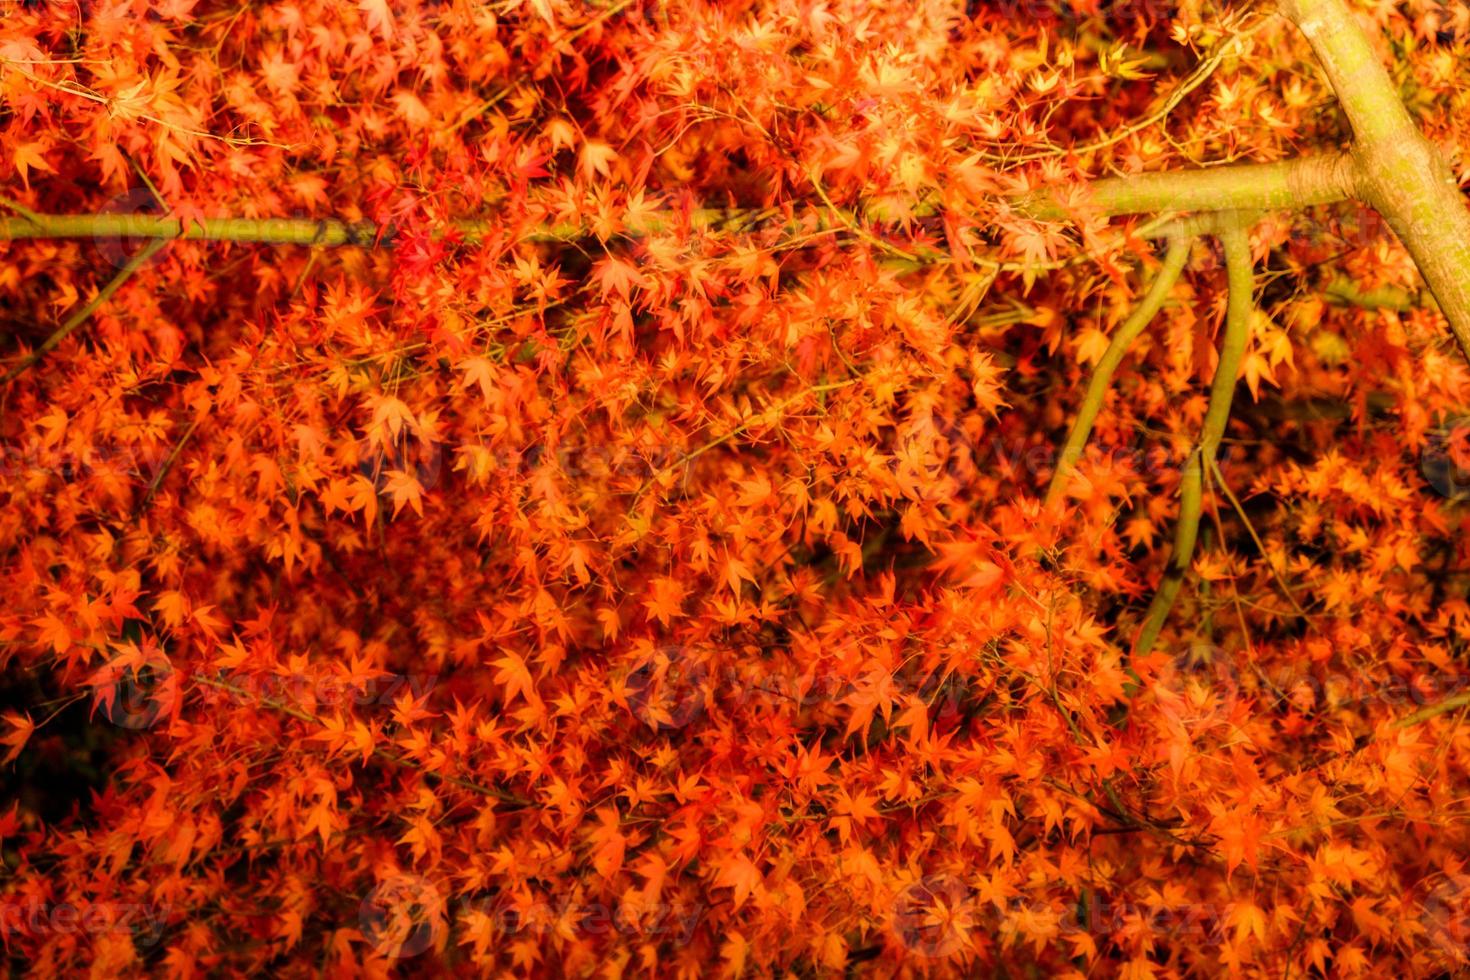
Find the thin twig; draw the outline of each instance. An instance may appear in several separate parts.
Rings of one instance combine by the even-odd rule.
[[[143,500],[139,506],[139,512],[146,509],[153,499],[162,483],[177,460],[185,445],[196,429],[201,418],[197,415],[190,423],[151,482]]]
[[[124,150],[122,152],[134,171],[143,182],[153,198],[160,208],[165,214],[171,214],[173,210],[167,203],[152,181],[133,156]]]
[[[466,779],[428,769],[412,759],[393,751],[374,746],[370,754],[400,766],[419,770],[430,780],[454,785],[477,793],[481,795],[528,808],[535,805],[530,801],[509,792]],[[200,683],[242,697],[250,698],[265,706],[301,721],[325,728],[325,723],[315,715],[269,697],[256,697],[250,692],[221,680],[204,675],[196,675],[194,679]]]
[[[1164,263],[1143,299],[1126,320],[1115,332],[1104,354],[1095,367],[1085,394],[1056,466],[1045,499],[1045,506],[1049,509],[1062,497],[1073,469],[1083,453],[1094,423],[1101,410],[1114,373],[1137,336],[1156,316],[1183,269],[1189,254],[1192,239],[1177,237],[1170,240]]]
[[[629,509],[630,514],[635,510],[639,501],[659,478],[682,467],[701,455],[729,441],[767,417],[774,421],[792,404],[810,395],[848,387],[864,379],[852,378],[839,382],[833,382],[812,386],[754,415],[746,421],[736,426],[721,436],[717,437],[686,453],[674,462],[660,468],[646,479],[635,494]]]
[[[1214,477],[1234,508],[1261,554],[1273,578],[1291,603],[1298,614],[1303,616],[1307,615],[1288,584],[1277,569],[1242,505],[1225,480],[1216,459],[1212,456],[1207,458],[1208,465]]]
[[[1402,729],[1414,726],[1466,705],[1470,705],[1470,692],[1456,695],[1432,705],[1427,706],[1405,717],[1394,722],[1391,727],[1395,729]]]
[[[552,46],[560,45],[575,39],[593,27],[606,21],[631,5],[636,0],[619,0],[595,17],[573,29],[567,31],[549,42]]]
[[[1222,228],[1220,237],[1224,246],[1228,281],[1228,298],[1226,324],[1207,410],[1198,444],[1187,460],[1181,479],[1180,504],[1173,551],[1157,593],[1146,614],[1135,650],[1135,656],[1145,656],[1152,648],[1171,610],[1185,576],[1191,566],[1202,508],[1203,459],[1216,454],[1225,430],[1252,319],[1254,277],[1245,215],[1239,221]]]
[[[857,236],[882,250],[907,261],[918,262],[919,258],[876,236],[861,227],[856,219],[838,208],[829,197],[814,169],[807,174],[813,187],[832,216],[843,224]]]
[[[209,132],[175,124],[148,113],[136,112],[124,116],[151,122],[168,130],[197,138],[216,140],[233,147],[268,146],[289,151],[295,147],[269,141],[221,136]],[[107,108],[109,114],[115,113],[119,100],[101,94],[71,80],[60,83],[41,78],[19,67],[17,62],[0,59],[0,66],[12,66],[19,74],[37,84],[49,89],[71,95],[78,96],[100,104]]]
[[[982,152],[982,158],[992,162],[1010,165],[1018,165],[1054,156],[1079,155],[1109,147],[1125,140],[1147,128],[1166,119],[1187,95],[1208,81],[1237,43],[1255,34],[1270,21],[1271,17],[1263,17],[1252,27],[1238,32],[1225,40],[1205,59],[1173,90],[1158,109],[1137,121],[1093,142],[1067,147],[1053,146],[1027,154],[1009,157]]]
[[[41,223],[41,218],[36,212],[32,211],[19,203],[7,197],[0,195],[0,204],[15,211],[34,223]]]
[[[101,289],[96,296],[55,331],[33,352],[0,379],[0,387],[5,386],[36,364],[80,326],[126,282],[128,278],[171,241],[171,239],[157,239],[150,242],[128,261],[112,280]]]

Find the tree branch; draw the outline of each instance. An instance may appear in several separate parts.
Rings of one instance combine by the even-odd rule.
[[[1171,239],[1164,262],[1145,296],[1123,324],[1116,330],[1105,352],[1095,368],[1051,480],[1044,504],[1049,509],[1062,497],[1075,464],[1081,457],[1096,418],[1102,407],[1113,375],[1135,338],[1155,317],[1181,273],[1188,258],[1192,239],[1180,236]]]
[[[1225,431],[1252,318],[1254,281],[1246,219],[1242,218],[1221,228],[1220,237],[1224,246],[1229,291],[1225,329],[1207,410],[1198,445],[1187,461],[1181,481],[1180,508],[1172,554],[1158,591],[1146,615],[1135,651],[1135,656],[1142,656],[1151,651],[1159,633],[1170,612],[1192,560],[1202,508],[1203,459],[1216,455]]]
[[[1273,163],[1235,165],[1105,178],[1077,188],[1043,190],[1011,201],[1020,211],[1038,219],[1063,220],[1090,209],[1107,216],[1149,213],[1295,209],[1359,198],[1381,212],[1413,257],[1466,356],[1470,360],[1470,217],[1453,174],[1436,148],[1419,131],[1368,39],[1341,0],[1279,0],[1280,10],[1306,34],[1357,136],[1351,149]],[[376,244],[391,239],[394,229],[371,223],[334,220],[215,218],[184,227],[173,218],[122,214],[43,215],[12,205],[19,215],[0,217],[0,240],[43,237],[164,238],[331,246]],[[779,213],[733,209],[700,209],[686,219],[694,226],[748,227]],[[835,210],[806,217],[794,231],[828,230],[863,229],[852,212]],[[574,222],[536,228],[520,240],[553,242],[581,239],[591,233],[586,223]],[[687,220],[673,211],[643,215],[624,230],[631,235],[655,233]],[[484,238],[505,227],[496,221],[458,220],[451,226],[468,241]]]
[[[369,246],[392,240],[393,229],[369,221],[349,222],[336,219],[258,219],[223,217],[191,222],[185,231],[177,218],[140,214],[33,214],[26,216],[0,218],[0,240],[32,238],[151,238],[319,246]],[[582,224],[555,224],[542,227],[529,237],[533,240],[552,241],[576,240],[588,233]],[[691,214],[691,222],[697,226],[749,220],[754,213],[716,209],[702,209]],[[458,220],[451,224],[466,240],[476,241],[505,226],[497,221]],[[653,215],[629,228],[634,234],[660,231],[675,216],[667,212]]]
[[[375,745],[369,754],[405,768],[417,769],[430,781],[449,784],[469,790],[483,796],[524,807],[533,807],[532,802],[504,790],[427,768],[419,762],[395,751]],[[246,690],[222,680],[199,673],[194,679],[199,683],[231,694],[247,701],[253,699],[267,707],[314,726],[318,729],[325,729],[326,725],[320,718],[299,708],[270,697],[257,696]]]
[[[169,243],[169,239],[159,239],[150,242],[127,262],[111,280],[99,290],[95,296],[58,328],[35,350],[25,357],[0,379],[0,388],[5,386],[36,364],[80,326],[102,305],[109,300],[126,281],[155,254]]]
[[[1076,195],[1048,189],[1015,201],[1016,206],[1034,218],[1061,220],[1089,207],[1109,216],[1175,211],[1268,210],[1292,209],[1347,200],[1351,195],[1351,159],[1347,153],[1334,153],[1269,164],[1243,164],[1100,179],[1087,185]],[[213,218],[191,223],[185,231],[177,218],[142,214],[85,214],[59,215],[28,213],[0,218],[0,240],[35,238],[156,238],[322,246],[365,246],[392,239],[393,229],[368,221],[348,222],[335,219]],[[688,221],[695,228],[741,228],[780,214],[776,211],[709,208],[693,210]],[[541,226],[524,240],[552,242],[577,240],[591,234],[587,224],[572,222]],[[676,227],[683,217],[672,210],[647,213],[626,227],[628,233],[638,235],[658,233]],[[849,210],[833,208],[813,215],[815,230],[860,228],[860,218]],[[466,240],[477,241],[505,227],[501,221],[456,219],[451,225]],[[814,230],[808,222],[788,222],[793,232]]]
[[[1021,201],[1020,206],[1031,216],[1043,219],[1062,219],[1088,207],[1108,216],[1176,211],[1275,210],[1300,208],[1343,201],[1353,197],[1352,159],[1349,153],[1332,153],[1267,164],[1236,164],[1192,170],[1169,171],[1100,179],[1080,187],[1070,208],[1066,197],[1054,191],[1043,191]]]
[[[1470,216],[1454,175],[1435,146],[1421,133],[1365,34],[1341,0],[1281,0],[1280,11],[1298,26],[1311,45],[1356,135],[1352,152],[1356,193],[1381,213],[1409,251],[1444,314],[1465,356],[1470,360]]]

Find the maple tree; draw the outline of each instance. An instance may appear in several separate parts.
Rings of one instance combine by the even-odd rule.
[[[0,812],[0,933],[12,966],[41,974],[474,974],[1447,976],[1470,958],[1466,527],[1470,494],[1470,214],[1459,186],[1470,180],[1470,7],[1438,0],[1010,0],[1002,2],[321,0],[30,0],[0,9],[0,550],[0,728],[8,800]]]

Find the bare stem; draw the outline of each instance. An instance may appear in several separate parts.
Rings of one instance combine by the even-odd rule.
[[[1462,693],[1425,707],[1393,723],[1392,729],[1400,729],[1411,727],[1449,712],[1453,710],[1470,704],[1470,693]]]
[[[1176,211],[1270,210],[1295,209],[1347,200],[1353,196],[1351,157],[1346,153],[1333,153],[1274,163],[1230,165],[1190,170],[1167,171],[1101,179],[1090,183],[1070,202],[1054,191],[1044,191],[1020,202],[1021,208],[1035,218],[1060,219],[1088,209],[1108,216]]]
[[[1188,459],[1181,479],[1180,506],[1173,550],[1160,587],[1145,617],[1134,655],[1141,656],[1151,651],[1168,616],[1192,561],[1202,509],[1203,458],[1214,458],[1224,434],[1242,359],[1248,338],[1253,306],[1254,281],[1247,226],[1242,220],[1222,227],[1220,237],[1224,246],[1229,291],[1225,329],[1207,410],[1198,445]]]
[[[1114,373],[1137,336],[1155,317],[1182,271],[1189,255],[1191,240],[1182,236],[1170,239],[1164,263],[1143,299],[1114,334],[1106,350],[1094,370],[1052,477],[1044,504],[1049,509],[1061,498],[1077,462],[1081,457],[1096,419],[1101,410]]]
[[[1094,208],[1107,216],[1174,211],[1268,210],[1297,208],[1340,201],[1352,196],[1350,156],[1335,153],[1270,164],[1247,164],[1109,178],[1092,182],[1075,202],[1078,209]],[[56,215],[29,212],[0,218],[0,240],[31,238],[162,238],[328,246],[371,245],[390,237],[393,230],[370,222],[348,222],[335,219],[209,218],[183,229],[178,218],[138,214],[82,214]],[[772,214],[767,211],[707,208],[694,211],[688,219],[693,227],[744,226]],[[1072,213],[1060,194],[1048,190],[1017,201],[1016,205],[1036,218],[1063,219]],[[540,226],[524,238],[546,242],[577,240],[591,234],[586,224],[573,222]],[[656,233],[676,226],[681,217],[673,212],[652,212],[641,216],[625,230],[632,234]],[[816,215],[817,229],[862,229],[859,215],[831,206],[829,212]],[[463,238],[473,241],[492,235],[504,226],[496,221],[459,219],[451,224]]]
[[[420,770],[426,778],[434,782],[451,784],[471,791],[483,796],[526,807],[534,805],[529,801],[501,789],[427,768],[417,761],[392,750],[376,746],[371,749],[371,755],[403,767]],[[256,700],[262,705],[319,728],[326,728],[325,723],[318,717],[299,708],[269,697],[255,697],[248,691],[225,681],[200,674],[193,678],[199,683],[234,695],[239,698]]]
[[[1408,112],[1399,93],[1364,32],[1342,0],[1281,0],[1280,10],[1297,25],[1309,41],[1354,131],[1352,156],[1356,195],[1378,209],[1409,251],[1444,314],[1465,356],[1470,359],[1470,215],[1453,173],[1436,147],[1425,137]]]
[[[155,254],[168,244],[169,239],[159,239],[150,242],[127,262],[112,280],[100,289],[97,295],[74,314],[45,340],[37,349],[27,356],[0,379],[0,387],[7,385],[41,360],[81,325],[104,303],[143,265]]]
[[[185,230],[178,218],[140,214],[77,214],[61,215],[34,214],[0,218],[0,239],[47,238],[154,238],[270,244],[322,246],[371,246],[391,239],[393,229],[370,222],[349,222],[335,219],[209,218],[190,223]],[[532,240],[551,241],[577,240],[588,233],[581,224],[543,225],[528,237]],[[479,240],[501,229],[499,222],[462,220],[451,223],[454,229],[467,240]],[[722,209],[703,209],[690,216],[694,226],[740,220],[744,214]],[[654,214],[639,222],[631,231],[643,233],[660,230],[674,215]]]

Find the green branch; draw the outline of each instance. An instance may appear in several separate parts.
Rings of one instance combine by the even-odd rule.
[[[1071,203],[1053,191],[1045,191],[1020,201],[1021,208],[1035,218],[1062,219],[1087,208],[1108,216],[1177,211],[1271,210],[1296,209],[1348,200],[1353,196],[1352,162],[1349,153],[1333,153],[1268,164],[1237,164],[1192,170],[1168,171],[1102,179],[1086,184]]]
[[[1018,210],[1038,219],[1063,220],[1089,211],[1107,216],[1158,213],[1297,209],[1357,198],[1381,212],[1409,250],[1465,354],[1470,360],[1470,217],[1453,174],[1436,148],[1420,132],[1364,33],[1342,0],[1280,0],[1280,10],[1305,33],[1357,136],[1351,149],[1274,163],[1244,164],[1106,178],[1076,188],[1043,190],[1011,201]],[[30,238],[149,238],[329,246],[363,246],[391,242],[395,229],[360,221],[220,217],[182,227],[177,219],[130,214],[46,215],[6,202],[18,214],[0,217],[0,240]],[[741,229],[781,215],[773,210],[701,209],[686,217],[669,211],[641,215],[624,230],[631,235],[651,234],[676,227],[686,220],[694,227]],[[848,210],[829,209],[782,222],[794,235],[814,231],[855,230],[866,236],[860,216]],[[584,239],[592,233],[587,223],[571,222],[533,227],[518,240],[551,242]],[[503,231],[502,221],[458,220],[451,226],[469,242]],[[1025,266],[992,262],[993,268],[1025,270]]]
[[[1355,136],[1352,155],[1356,195],[1378,209],[1409,251],[1456,337],[1463,353],[1470,359],[1470,215],[1453,173],[1435,146],[1427,140],[1410,115],[1398,91],[1365,35],[1342,0],[1281,0],[1281,11],[1298,26],[1307,38],[1352,127]]]
[[[1206,414],[1197,446],[1188,459],[1181,479],[1180,506],[1173,550],[1161,584],[1147,612],[1135,651],[1136,656],[1143,656],[1152,650],[1161,629],[1169,614],[1192,561],[1202,509],[1203,459],[1215,457],[1225,430],[1252,319],[1254,279],[1246,220],[1243,216],[1239,221],[1224,224],[1219,234],[1224,246],[1228,284],[1228,299],[1225,330]]]
[[[1191,239],[1180,236],[1170,240],[1164,263],[1143,299],[1114,334],[1106,350],[1094,370],[1052,477],[1045,500],[1045,506],[1049,509],[1062,497],[1070,476],[1086,445],[1096,418],[1102,408],[1113,375],[1136,337],[1155,317],[1181,273],[1189,255]]]
[[[1246,164],[1101,179],[1089,184],[1075,203],[1109,216],[1175,211],[1268,210],[1295,208],[1341,201],[1350,197],[1350,159],[1344,153],[1269,164]],[[336,219],[207,218],[183,228],[178,218],[140,214],[40,214],[28,211],[0,219],[0,240],[35,238],[154,238],[316,246],[367,246],[392,239],[394,229],[367,221],[349,222]],[[687,218],[692,227],[737,230],[780,215],[776,210],[695,209]],[[808,216],[805,221],[784,221],[791,233],[862,228],[859,216],[849,210],[828,207]],[[1017,200],[1016,206],[1037,219],[1065,219],[1073,213],[1059,193],[1047,191]],[[554,242],[577,240],[591,235],[591,227],[579,221],[539,226],[521,240]],[[645,213],[626,227],[627,234],[654,234],[677,227],[684,218],[675,211]],[[478,241],[505,227],[502,222],[487,220],[455,220],[451,225],[467,241]]]
[[[58,215],[31,213],[0,218],[0,240],[34,238],[148,238],[316,246],[369,246],[393,241],[394,229],[371,222],[348,222],[335,219],[209,218],[190,223],[186,231],[178,218],[140,214],[90,214]],[[700,209],[690,213],[689,222],[695,228],[738,227],[752,223],[771,212],[735,209]],[[590,235],[589,228],[579,222],[541,225],[522,240],[543,241],[573,241]],[[629,234],[653,234],[674,226],[682,218],[674,212],[654,212],[629,225]],[[505,223],[487,220],[455,220],[451,226],[467,241],[479,241],[503,228]]]
[[[158,239],[150,242],[127,262],[111,280],[87,303],[56,330],[34,351],[24,358],[0,379],[0,387],[7,385],[41,360],[81,325],[104,303],[143,265],[155,254],[169,243],[169,239]]]

